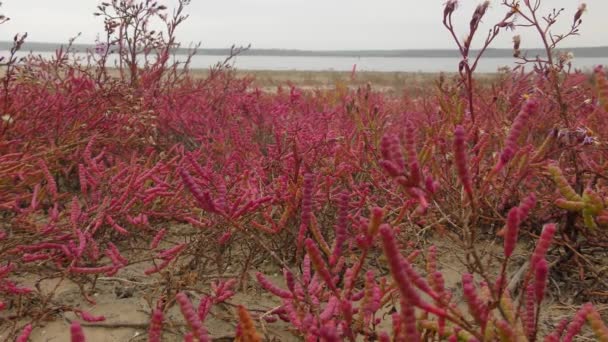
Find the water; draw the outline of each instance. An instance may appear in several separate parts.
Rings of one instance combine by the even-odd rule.
[[[276,57],[254,56],[237,57],[236,67],[241,69],[262,70],[334,71],[351,71],[355,63],[358,71],[397,72],[457,72],[460,60],[456,58],[442,58],[366,57],[362,58],[346,57]],[[516,67],[515,61],[511,58],[489,58],[481,61],[477,68],[477,72],[495,72],[501,67],[507,66]],[[608,65],[608,57],[606,58],[580,58],[573,63],[576,68],[590,69],[599,64]],[[203,64],[208,60],[212,60],[211,56],[200,56],[193,64],[193,68],[199,63]]]
[[[454,58],[425,58],[403,57],[319,57],[297,56],[239,56],[233,61],[236,68],[248,70],[304,71],[351,71],[355,63],[358,71],[397,72],[457,72],[460,59]],[[494,72],[503,66],[516,67],[514,58],[487,58],[480,61],[477,72]],[[191,69],[205,69],[225,59],[225,56],[195,55],[192,60]],[[601,58],[574,58],[573,65],[576,69],[589,70],[598,65],[608,65],[608,57]],[[49,58],[54,53],[34,53]],[[77,57],[84,58],[86,54],[76,54]],[[176,60],[183,60],[184,56],[176,56]],[[114,65],[115,58],[111,58],[110,65]],[[28,53],[20,53],[21,57]],[[6,56],[6,51],[0,54]]]

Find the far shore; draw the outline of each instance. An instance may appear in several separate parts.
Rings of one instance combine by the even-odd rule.
[[[258,48],[252,47],[241,52],[242,56],[309,57],[370,57],[389,58],[393,57],[402,58],[412,57],[417,58],[457,58],[461,54],[455,49],[414,49],[348,50],[312,50],[269,48]],[[608,46],[589,46],[585,47],[570,47],[558,48],[555,52],[572,52],[575,56],[593,58],[604,58],[608,56]],[[60,47],[66,45],[59,43],[26,41],[22,48],[22,51],[54,52]],[[488,48],[484,54],[485,58],[511,58],[514,51],[510,48]],[[230,49],[222,48],[203,48],[198,49],[199,54],[217,56],[226,56],[230,55]],[[77,51],[95,51],[95,44],[74,43],[71,47]],[[532,56],[545,55],[544,47],[523,49],[522,53]],[[8,50],[13,46],[13,41],[0,41],[0,50]],[[178,55],[187,55],[191,52],[189,48],[179,48],[172,51]],[[480,50],[474,49],[470,51],[470,56],[476,56]]]

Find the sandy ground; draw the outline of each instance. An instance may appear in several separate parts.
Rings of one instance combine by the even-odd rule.
[[[439,73],[409,72],[380,72],[358,71],[354,75],[350,72],[328,71],[272,71],[236,70],[237,77],[252,77],[255,85],[267,91],[274,91],[277,86],[294,85],[304,89],[332,89],[339,85],[346,86],[354,89],[369,85],[376,91],[397,95],[407,94],[411,96],[417,96],[429,91],[429,87],[434,85],[440,75]],[[477,78],[479,82],[488,82],[495,78],[497,74],[479,74]],[[207,70],[192,70],[191,75],[196,78],[202,78],[208,75]],[[446,73],[445,78],[456,77],[456,73]]]
[[[102,323],[82,323],[88,341],[105,341],[112,342],[135,341],[147,341],[147,333],[150,310],[148,298],[155,290],[162,287],[164,280],[159,276],[145,276],[142,271],[149,266],[145,264],[134,264],[123,269],[113,277],[99,277],[94,292],[88,294],[98,303],[94,306],[84,299],[78,286],[70,281],[64,280],[57,286],[58,278],[41,281],[39,287],[42,293],[48,293],[58,286],[53,301],[54,307],[74,307],[87,311],[96,316],[103,315],[107,319]],[[204,325],[215,341],[233,341],[236,323],[235,310],[236,305],[244,305],[252,312],[260,314],[277,306],[279,302],[260,288],[254,279],[252,270],[245,290],[240,292],[227,303],[215,306]],[[460,286],[461,274],[467,271],[457,257],[463,251],[446,240],[433,239],[438,248],[438,264],[445,277],[446,287],[452,291],[458,299],[463,295]],[[57,312],[40,325],[35,328],[31,336],[31,341],[69,341],[69,322],[77,318],[73,312]],[[553,292],[544,303],[546,313],[541,320],[540,327],[542,331],[550,330],[560,319],[572,315],[574,307],[565,304]],[[183,318],[176,304],[169,311],[165,317],[163,341],[182,341],[182,333],[185,329]],[[300,339],[289,332],[285,323],[262,324],[258,320],[256,328],[270,341],[300,341]],[[513,275],[525,260],[523,256],[529,253],[527,244],[522,243],[518,246],[514,259],[515,268],[509,272]],[[488,243],[479,246],[479,251],[484,255],[501,253],[502,245]],[[284,282],[272,265],[261,270],[276,284],[284,287]],[[23,275],[18,281],[23,285],[34,287],[37,279],[34,275]],[[4,342],[9,325],[0,325],[0,340]],[[193,302],[197,306],[199,295],[191,291]],[[459,307],[465,312],[467,307],[465,301],[459,300]],[[381,326],[390,329],[390,318]],[[19,322],[18,326],[26,325],[26,322]],[[36,305],[32,303],[34,310]]]
[[[265,91],[274,92],[278,86],[286,86],[293,85],[305,89],[333,89],[338,85],[354,88],[371,85],[374,90],[397,95],[407,94],[411,96],[416,96],[428,91],[428,87],[433,85],[439,77],[440,73],[410,72],[383,72],[357,71],[354,75],[350,72],[334,71],[284,71],[262,70],[244,70],[236,69],[237,77],[250,77],[254,79],[253,85]],[[207,77],[209,73],[209,69],[191,69],[189,75],[196,79]],[[487,83],[495,78],[497,74],[489,73],[481,73],[476,75],[478,82]],[[457,77],[457,73],[444,73],[447,78]],[[110,75],[118,77],[118,71],[110,68]],[[4,68],[0,68],[0,77],[4,76]]]
[[[97,303],[92,305],[83,296],[78,286],[69,280],[48,279],[38,283],[42,293],[47,294],[56,289],[53,301],[54,307],[65,307],[76,308],[86,311],[95,316],[105,316],[105,321],[97,323],[84,323],[72,312],[58,312],[51,316],[33,331],[29,341],[70,341],[69,327],[71,320],[77,319],[82,324],[87,341],[106,341],[110,342],[137,341],[147,341],[147,331],[151,310],[147,299],[157,289],[163,287],[164,281],[160,276],[145,276],[142,271],[149,267],[149,263],[127,266],[112,277],[99,277],[94,291],[87,294]],[[244,305],[253,313],[263,313],[277,306],[278,302],[270,295],[260,289],[250,280],[251,287],[245,291],[240,292],[224,304],[215,305],[205,322],[205,326],[214,341],[233,341],[236,324],[236,305]],[[183,332],[186,331],[185,323],[177,305],[174,305],[165,316],[163,341],[183,341]],[[293,335],[281,328],[282,324],[258,326],[259,331],[279,341],[298,341]],[[32,274],[15,278],[21,285],[34,288],[38,277]],[[5,341],[10,325],[0,323],[0,341]],[[197,306],[201,296],[192,291],[188,291],[195,306]],[[23,321],[18,324],[19,328],[29,322]],[[279,283],[278,278],[269,277]],[[36,305],[31,303],[34,310]],[[87,291],[91,288],[89,284]]]

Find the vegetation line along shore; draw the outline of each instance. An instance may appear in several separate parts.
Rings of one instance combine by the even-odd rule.
[[[455,58],[459,57],[459,51],[454,49],[422,49],[400,50],[310,50],[284,49],[262,49],[252,48],[242,52],[242,55],[249,56],[323,57],[384,57],[388,58],[392,57],[397,58]],[[576,57],[583,58],[608,58],[608,46],[600,46],[598,47],[581,47],[557,49],[554,52],[572,52]],[[22,48],[25,51],[44,52],[54,52],[63,44],[57,43],[26,42]],[[513,57],[513,53],[512,49],[486,49],[484,56],[487,58],[509,58]],[[228,56],[231,50],[227,48],[201,48],[198,53],[202,55],[219,56]],[[91,51],[95,50],[95,44],[74,44],[74,50],[82,52]],[[526,49],[525,52],[531,56],[542,55],[546,51],[538,49]],[[8,51],[12,46],[12,42],[4,41],[0,41],[0,50]],[[189,49],[185,48],[172,49],[172,53],[179,55],[188,55]],[[479,50],[472,49],[471,55],[475,56],[479,54]]]

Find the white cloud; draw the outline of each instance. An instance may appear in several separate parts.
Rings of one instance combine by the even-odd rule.
[[[231,45],[252,43],[254,48],[341,49],[397,49],[420,48],[454,48],[448,32],[441,25],[443,0],[207,0],[193,0],[187,11],[191,17],[182,27],[179,36],[183,42],[201,41],[204,47],[226,47]],[[5,0],[0,12],[12,18],[10,22],[0,27],[0,40],[9,40],[17,32],[29,32],[29,41],[42,41],[63,42],[82,31],[81,43],[90,43],[102,29],[101,20],[92,16],[98,0]],[[608,12],[608,0],[589,0],[580,37],[569,39],[565,46],[589,46],[608,45],[604,15]],[[462,0],[456,16],[461,36],[465,35],[469,20],[477,1]],[[569,24],[579,2],[570,0],[543,0],[547,4],[557,7],[566,7],[563,23]],[[501,18],[505,11],[500,5],[501,0],[493,0],[491,8],[484,22],[488,25]],[[524,47],[540,46],[540,42],[533,31],[521,32]],[[495,47],[510,47],[513,33],[509,32],[496,41]],[[177,0],[166,0],[169,7]]]

